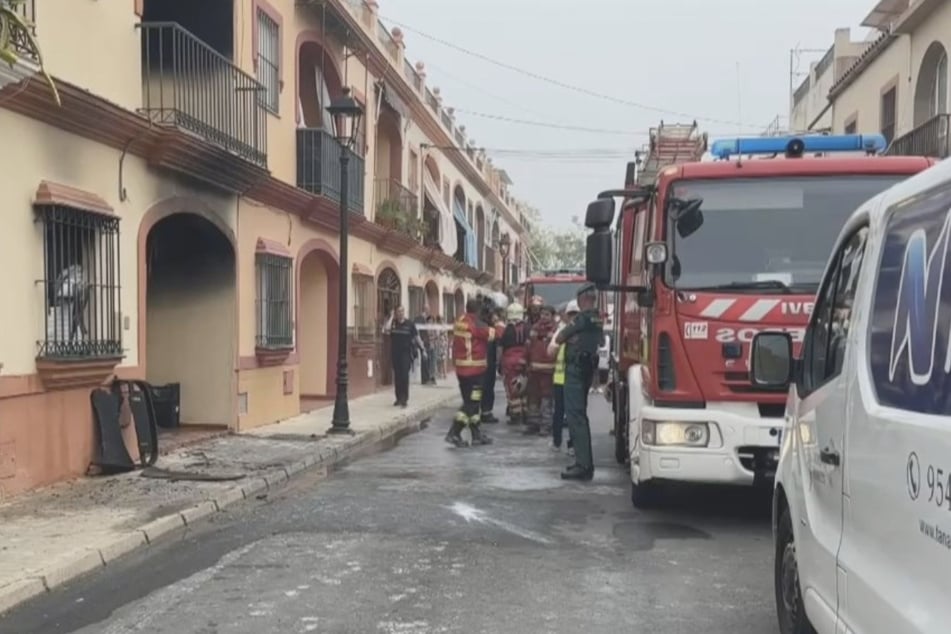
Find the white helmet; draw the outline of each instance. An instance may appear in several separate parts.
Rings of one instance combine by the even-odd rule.
[[[507,307],[506,312],[506,317],[508,321],[521,321],[524,317],[524,307],[517,302],[513,302]]]
[[[497,308],[504,309],[509,305],[509,299],[507,295],[501,292],[493,292],[488,295]]]
[[[565,310],[566,313],[572,313],[572,312],[576,313],[581,312],[577,301],[572,299],[568,304]]]

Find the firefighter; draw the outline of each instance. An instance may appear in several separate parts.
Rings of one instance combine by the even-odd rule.
[[[504,383],[508,405],[508,424],[515,425],[523,423],[526,409],[525,389],[527,382],[527,358],[528,326],[524,319],[524,309],[519,303],[513,303],[508,308],[506,312],[507,323],[500,338],[499,345],[502,351],[501,363]]]
[[[480,302],[474,298],[466,302],[466,312],[458,318],[454,325],[452,347],[453,360],[463,402],[446,437],[446,441],[458,447],[463,445],[461,431],[469,425],[473,442],[479,444],[489,444],[493,441],[481,429],[481,403],[484,375],[487,370],[487,351],[488,343],[496,339],[496,328],[485,323],[479,318]]]
[[[541,310],[544,305],[544,300],[540,295],[535,295],[530,298],[527,310],[528,314],[528,323],[533,326],[540,316]]]
[[[594,285],[588,284],[579,290],[577,302],[581,311],[570,325],[566,326],[556,337],[556,343],[566,343],[565,360],[566,364],[564,394],[565,417],[574,446],[577,461],[561,474],[562,479],[590,481],[594,474],[594,467],[587,408],[588,393],[597,367],[597,349],[603,338],[603,324],[596,306],[597,294]]]
[[[532,325],[529,333],[528,354],[528,389],[527,393],[528,407],[525,434],[534,434],[546,436],[551,432],[553,387],[553,377],[555,366],[555,359],[547,350],[555,327],[553,308],[545,306],[540,309],[537,321]]]
[[[499,362],[498,336],[504,328],[505,321],[503,317],[505,311],[498,304],[500,298],[496,298],[494,308],[488,317],[488,324],[496,328],[496,341],[489,341],[487,353],[487,370],[484,375],[482,390],[482,401],[480,405],[481,413],[481,422],[485,424],[494,424],[500,421],[494,414],[496,379]]]

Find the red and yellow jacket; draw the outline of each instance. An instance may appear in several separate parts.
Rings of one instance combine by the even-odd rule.
[[[529,372],[552,374],[555,369],[556,355],[548,354],[548,345],[555,326],[553,322],[539,320],[534,323],[529,334],[528,349],[528,356]]]
[[[452,354],[456,375],[466,377],[482,375],[487,369],[487,353],[488,343],[495,340],[498,330],[481,322],[476,316],[466,313],[459,317],[454,324],[452,347]]]

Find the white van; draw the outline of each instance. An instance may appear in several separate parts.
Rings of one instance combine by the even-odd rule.
[[[902,634],[951,632],[951,603],[947,595],[951,578],[951,256],[951,161],[946,161],[885,191],[855,212],[840,235],[823,278],[798,360],[793,358],[793,341],[787,333],[761,332],[753,341],[749,366],[753,380],[762,390],[790,388],[774,495],[775,595],[782,634]]]

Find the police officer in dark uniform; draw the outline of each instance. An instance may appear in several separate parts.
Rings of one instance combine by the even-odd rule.
[[[556,340],[557,344],[566,343],[564,399],[565,419],[575,448],[576,462],[561,473],[562,479],[590,481],[594,474],[594,466],[589,423],[587,413],[588,395],[598,364],[597,350],[603,338],[603,323],[597,308],[597,293],[594,285],[589,284],[581,288],[577,295],[580,312],[573,322],[560,332]]]

